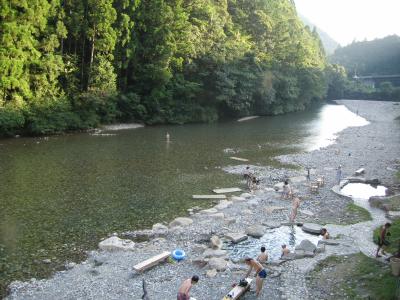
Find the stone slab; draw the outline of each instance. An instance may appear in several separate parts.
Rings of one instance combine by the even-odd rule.
[[[233,242],[234,243],[238,243],[240,242],[248,239],[248,236],[246,234],[242,233],[227,233],[226,235],[225,233],[225,238]]]
[[[302,230],[306,232],[315,234],[319,234],[322,228],[323,228],[322,225],[317,224],[313,223],[304,223],[302,227]]]

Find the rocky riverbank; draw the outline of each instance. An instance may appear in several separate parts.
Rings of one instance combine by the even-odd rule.
[[[261,299],[318,299],[318,290],[307,283],[306,275],[320,261],[332,255],[342,255],[363,252],[373,252],[372,237],[360,246],[360,240],[351,234],[351,227],[345,225],[359,223],[360,229],[366,228],[364,235],[373,230],[374,221],[358,223],[365,220],[362,214],[356,215],[348,207],[352,200],[333,193],[330,189],[336,182],[335,169],[341,163],[344,176],[348,176],[361,167],[365,168],[367,178],[378,178],[387,186],[396,188],[394,175],[399,154],[399,121],[394,119],[400,115],[400,106],[390,102],[356,101],[338,101],[371,122],[368,126],[348,128],[341,132],[336,144],[323,149],[305,153],[276,157],[280,162],[298,165],[299,169],[279,169],[256,167],[262,184],[255,193],[238,195],[222,201],[213,208],[200,211],[193,210],[189,212],[190,218],[177,218],[169,224],[156,224],[152,229],[125,233],[117,236],[143,242],[121,242],[129,249],[125,251],[112,251],[106,250],[92,251],[86,261],[80,264],[66,263],[67,270],[56,273],[51,279],[16,282],[10,285],[10,299],[142,299],[142,279],[146,280],[149,299],[175,299],[178,286],[182,280],[195,274],[200,276],[200,283],[192,289],[192,295],[197,299],[220,299],[230,290],[230,286],[245,275],[245,266],[230,257],[222,242],[248,235],[256,236],[288,222],[288,214],[291,205],[290,201],[281,199],[280,193],[275,191],[276,184],[289,177],[297,193],[304,197],[296,222],[310,222],[322,224],[338,224],[344,226],[326,225],[333,235],[341,235],[337,245],[325,245],[324,250],[311,256],[282,263],[276,261],[268,266],[269,272]],[[154,255],[177,248],[184,249],[188,258],[181,262],[167,262],[142,273],[134,273],[132,266]],[[305,175],[305,167],[311,168],[311,180],[324,176],[326,182],[317,194],[311,193]],[[225,168],[227,172],[242,173],[245,165]],[[255,299],[255,294],[249,293],[244,299]],[[385,218],[374,218],[378,223]]]

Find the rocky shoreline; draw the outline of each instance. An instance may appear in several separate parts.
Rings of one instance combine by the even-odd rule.
[[[176,290],[182,280],[195,274],[200,276],[200,283],[192,289],[192,295],[197,299],[221,299],[229,290],[231,285],[245,275],[245,265],[229,258],[229,252],[221,249],[223,241],[244,238],[249,235],[258,236],[267,230],[287,224],[290,201],[281,199],[273,187],[285,178],[290,178],[297,193],[304,197],[297,220],[301,223],[336,224],[340,225],[325,225],[335,235],[349,232],[347,224],[360,224],[368,229],[365,234],[374,228],[367,228],[375,223],[361,222],[366,220],[347,209],[352,200],[333,193],[330,188],[336,184],[335,168],[341,163],[344,176],[351,176],[358,168],[365,168],[367,178],[379,178],[385,185],[396,189],[395,178],[399,155],[399,122],[393,120],[400,115],[400,106],[391,102],[359,101],[337,101],[371,122],[368,126],[348,128],[341,132],[335,144],[322,149],[310,152],[276,157],[281,163],[298,165],[299,169],[279,169],[255,167],[262,181],[260,188],[253,194],[244,193],[222,201],[213,208],[199,211],[194,209],[189,212],[190,218],[184,217],[175,219],[169,224],[155,224],[152,229],[119,234],[119,237],[133,239],[140,242],[125,241],[119,244],[128,251],[109,251],[112,247],[100,245],[103,250],[90,252],[88,259],[80,264],[66,263],[67,270],[56,273],[52,278],[41,280],[32,279],[28,282],[14,282],[9,287],[9,299],[142,299],[142,279],[146,280],[149,299],[176,299]],[[332,255],[343,255],[370,251],[372,238],[362,245],[349,233],[342,236],[336,245],[325,245],[324,249],[312,256],[281,263],[276,261],[268,266],[269,272],[262,295],[257,299],[313,299],[319,293],[306,285],[305,275],[321,260]],[[188,258],[181,262],[167,262],[142,273],[134,272],[132,266],[154,255],[177,248],[184,249]],[[311,180],[324,175],[326,182],[317,195],[310,193],[305,174],[305,167],[311,168]],[[226,172],[239,173],[243,172],[245,165],[224,168]],[[255,294],[249,293],[242,299],[255,299]]]

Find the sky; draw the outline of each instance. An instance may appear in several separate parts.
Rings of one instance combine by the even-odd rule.
[[[340,44],[344,46],[350,43],[354,40],[361,41],[365,39],[370,40],[384,37],[388,35],[396,34],[400,36],[400,0],[295,0],[297,11],[320,29],[327,33]]]

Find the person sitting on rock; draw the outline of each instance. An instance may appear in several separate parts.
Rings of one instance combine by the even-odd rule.
[[[199,277],[196,275],[195,275],[191,277],[193,278],[186,279],[181,285],[178,291],[177,300],[188,300],[190,299],[189,292],[193,285],[199,282]]]
[[[282,247],[281,258],[285,258],[284,257],[289,255],[290,251],[287,247],[286,244],[284,244],[280,247]]]
[[[320,234],[321,236],[322,234],[322,239],[325,240],[330,239],[330,236],[326,228],[322,228]]]
[[[266,271],[260,263],[252,258],[245,258],[245,263],[250,267],[245,277],[246,279],[250,274],[251,272],[254,268],[256,275],[256,297],[258,297],[261,291],[263,284],[263,282],[267,275]]]
[[[263,245],[261,248],[261,252],[257,258],[257,261],[261,263],[261,264],[265,264],[268,260],[268,252],[267,254],[266,249]]]

